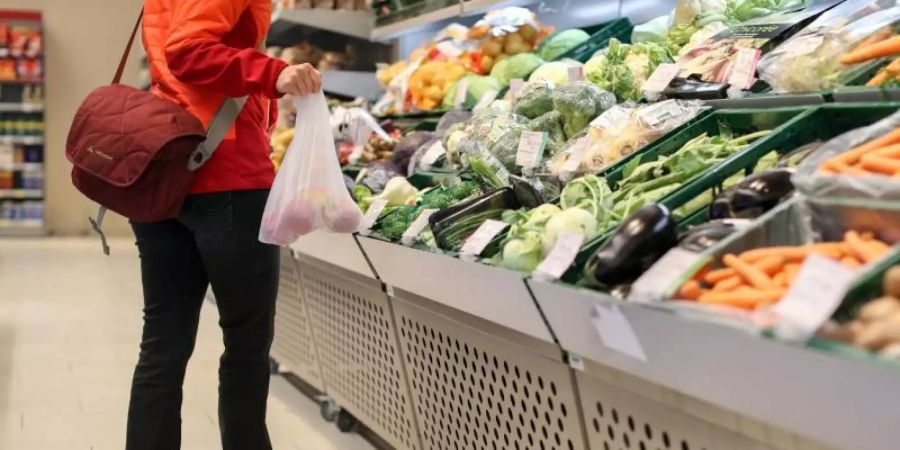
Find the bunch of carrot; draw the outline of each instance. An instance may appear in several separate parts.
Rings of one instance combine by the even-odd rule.
[[[871,87],[880,86],[889,83],[900,81],[900,57],[893,60],[887,65],[879,70],[865,85]]]
[[[884,57],[900,54],[900,38],[891,27],[886,27],[870,36],[857,45],[849,52],[841,56],[840,62],[847,65],[860,63],[874,59]]]
[[[900,128],[896,128],[889,133],[858,146],[848,151],[833,157],[825,161],[820,168],[821,172],[829,174],[869,175],[877,174],[900,177]]]
[[[854,269],[885,256],[890,246],[875,238],[872,233],[860,233],[851,230],[846,232],[843,241],[830,243],[817,243],[800,246],[786,246],[762,248],[745,251],[739,255],[727,254],[721,259],[725,268],[701,272],[682,286],[677,294],[679,299],[693,300],[704,304],[721,305],[753,310],[779,301],[794,281],[805,258],[811,254],[819,254]]]

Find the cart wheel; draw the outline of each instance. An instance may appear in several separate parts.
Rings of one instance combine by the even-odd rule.
[[[278,362],[271,358],[269,358],[269,370],[271,375],[275,375],[279,374],[279,371],[280,367]]]
[[[338,416],[340,412],[340,410],[334,402],[329,399],[324,400],[320,400],[319,404],[320,408],[320,414],[323,419],[328,422],[334,422]]]
[[[336,420],[336,425],[338,429],[342,432],[347,433],[352,432],[355,428],[357,424],[357,419],[351,414],[345,410],[341,410],[338,414]]]

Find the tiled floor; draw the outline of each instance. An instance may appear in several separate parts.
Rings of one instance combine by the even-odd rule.
[[[0,450],[122,450],[130,378],[136,360],[141,322],[141,303],[137,255],[130,240],[113,241],[113,256],[105,257],[99,252],[99,242],[92,239],[46,239],[38,240],[0,240]],[[222,348],[215,309],[205,304],[196,349],[188,370],[183,411],[183,450],[213,450],[220,448],[216,415],[217,361]],[[343,434],[319,417],[318,407],[279,377],[272,379],[268,424],[275,450],[352,450],[373,448],[356,434]]]

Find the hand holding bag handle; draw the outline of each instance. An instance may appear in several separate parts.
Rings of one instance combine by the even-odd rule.
[[[187,164],[189,170],[195,171],[207,162],[213,155],[223,140],[240,113],[247,100],[247,96],[238,98],[226,98],[211,120],[207,130],[206,138],[191,154]],[[143,17],[143,9],[142,9],[134,26],[122,56],[111,84],[119,84],[124,73],[125,67]],[[104,253],[109,256],[110,251],[105,234],[102,230],[102,225],[107,208],[100,205],[96,219],[88,217],[92,228],[100,236]],[[264,38],[261,47],[265,45]]]

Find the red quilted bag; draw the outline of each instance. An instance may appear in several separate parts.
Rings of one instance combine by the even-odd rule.
[[[194,170],[208,160],[239,113],[245,99],[229,99],[215,116],[207,133],[200,121],[182,107],[151,94],[119,83],[140,22],[139,17],[111,85],[98,88],[89,94],[76,112],[67,140],[66,156],[73,165],[72,180],[76,188],[89,198],[102,205],[96,221],[91,219],[94,230],[104,237],[100,228],[106,208],[137,222],[149,222],[173,218],[178,214],[192,184]],[[104,239],[104,252],[109,252]]]

